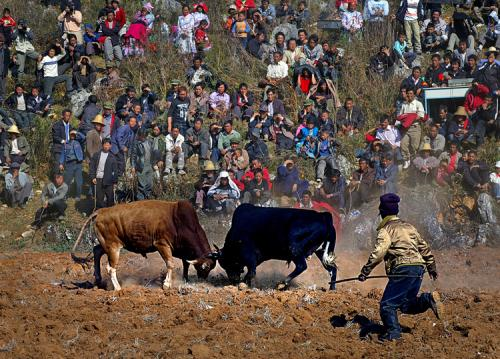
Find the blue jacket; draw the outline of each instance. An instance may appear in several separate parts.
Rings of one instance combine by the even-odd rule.
[[[67,162],[73,161],[82,162],[84,157],[82,148],[80,144],[77,140],[70,140],[70,142],[69,142],[64,145],[64,149],[61,153],[60,158],[60,164],[64,164]]]
[[[119,127],[111,138],[112,142],[112,147],[111,152],[116,155],[125,148],[131,149],[134,141],[135,135],[135,131],[128,125],[124,125]]]
[[[375,180],[385,180],[385,184],[383,188],[383,193],[397,193],[398,170],[397,165],[393,164],[386,168],[382,167],[380,172],[376,176]]]

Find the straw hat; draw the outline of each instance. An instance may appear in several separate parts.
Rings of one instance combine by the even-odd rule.
[[[490,53],[495,53],[495,56],[498,55],[498,51],[495,47],[491,46],[493,47],[489,47],[485,54],[486,54],[487,57],[488,55],[489,57]]]
[[[464,107],[462,106],[458,106],[458,107],[455,113],[454,112],[454,116],[462,116],[467,117],[467,114]]]
[[[20,134],[20,132],[17,126],[15,125],[13,125],[8,128],[7,132],[10,133]]]
[[[205,171],[215,171],[216,169],[214,163],[212,161],[208,161],[205,163],[204,170]]]
[[[424,143],[421,150],[424,151],[432,151],[432,148],[430,143]]]
[[[90,123],[97,124],[105,125],[103,116],[100,114],[99,114],[95,116],[94,120],[90,121],[92,122]]]

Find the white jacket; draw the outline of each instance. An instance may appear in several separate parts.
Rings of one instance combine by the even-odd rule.
[[[175,147],[180,147],[182,150],[182,145],[184,142],[184,138],[180,133],[175,140],[172,138],[171,134],[168,134],[166,137],[166,151],[170,152],[174,150]]]
[[[18,30],[17,29],[14,33],[15,38],[14,43],[16,51],[16,52],[25,53],[29,51],[35,51],[35,49],[30,39],[32,36],[31,29],[27,28],[26,32],[23,34]]]

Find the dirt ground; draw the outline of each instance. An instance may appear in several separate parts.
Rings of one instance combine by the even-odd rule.
[[[151,255],[146,259],[128,252],[121,257],[118,278],[124,287],[120,293],[99,289],[86,289],[87,281],[92,280],[91,271],[86,271],[72,262],[68,253],[0,253],[0,357],[12,358],[85,357],[135,358],[139,357],[178,358],[268,358],[272,357],[303,358],[498,358],[500,309],[498,304],[500,299],[500,249],[483,247],[466,251],[454,250],[436,254],[441,276],[435,285],[425,278],[424,288],[442,290],[447,312],[446,320],[438,322],[431,312],[415,316],[400,316],[406,331],[401,342],[380,344],[376,339],[379,328],[378,304],[385,281],[378,280],[340,284],[336,292],[326,291],[328,277],[315,258],[309,261],[309,268],[291,290],[282,293],[271,289],[289,270],[283,262],[270,262],[258,268],[257,289],[244,289],[228,286],[219,269],[212,273],[208,282],[197,282],[193,270],[190,284],[181,283],[180,260],[175,271],[175,287],[166,293],[160,288],[164,265],[158,255]],[[339,250],[338,254],[340,267],[339,278],[355,276],[366,258],[366,253]],[[376,274],[382,274],[382,268],[377,268]]]

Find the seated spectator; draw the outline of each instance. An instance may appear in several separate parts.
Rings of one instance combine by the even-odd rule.
[[[185,161],[185,155],[183,149],[184,138],[180,132],[179,128],[174,126],[171,131],[166,137],[166,146],[165,173],[166,175],[173,173],[174,169],[173,166],[173,162],[177,160],[177,171],[179,175],[185,175],[186,173],[184,169]]]
[[[290,0],[280,0],[280,4],[276,7],[276,18],[282,22],[288,22],[290,18],[291,17],[292,17],[295,11],[290,3]]]
[[[288,78],[288,66],[283,60],[283,54],[280,52],[275,52],[273,55],[273,63],[269,64],[267,68],[265,83],[268,85],[276,86]]]
[[[484,101],[481,105],[470,118],[473,130],[470,137],[466,140],[470,143],[476,144],[478,146],[484,145],[485,136],[492,137],[498,137],[498,111],[496,106],[493,101],[493,97],[489,94],[484,97]]]
[[[247,151],[240,147],[240,140],[236,139],[232,139],[230,148],[224,156],[223,169],[234,173],[236,179],[241,180],[248,167],[250,163],[249,158]]]
[[[302,50],[302,47],[298,46],[296,38],[290,38],[287,42],[287,46],[284,55],[284,61],[288,66],[289,68],[293,70],[299,66],[305,64],[306,58],[305,54]]]
[[[267,206],[271,198],[271,194],[268,182],[263,178],[263,173],[261,169],[257,169],[253,171],[254,177],[253,179],[245,183],[245,191],[243,195],[242,203],[249,203],[260,206]]]
[[[360,12],[357,11],[355,3],[349,0],[348,4],[347,11],[342,12],[342,25],[344,33],[348,40],[351,41],[355,37],[360,37],[363,24],[363,18]]]
[[[266,91],[266,98],[264,102],[268,107],[268,114],[273,117],[278,114],[285,116],[286,116],[286,112],[284,106],[283,101],[277,98],[276,92],[277,91],[272,88],[268,88]]]
[[[364,203],[368,203],[374,197],[373,192],[375,177],[375,170],[369,166],[368,160],[364,158],[360,158],[358,161],[358,169],[353,172],[351,176],[348,188],[349,190],[349,195],[351,196],[352,206],[357,207]]]
[[[408,77],[402,81],[401,88],[405,90],[405,96],[406,94],[406,89],[411,88],[415,89],[415,94],[420,100],[422,97],[422,91],[424,87],[423,82],[424,84],[424,82],[421,76],[421,69],[419,66],[415,66],[412,70],[412,74]],[[397,114],[400,111],[396,111]]]
[[[339,48],[335,45],[330,46],[327,40],[322,42],[323,55],[318,64],[318,68],[322,76],[327,80],[331,80],[337,82],[340,76],[341,69],[342,65],[343,54],[343,50]]]
[[[443,43],[441,41],[441,37],[439,36],[433,23],[429,23],[426,28],[422,35],[422,45],[424,52],[431,53],[438,51],[443,47]]]
[[[306,44],[301,48],[306,58],[306,64],[311,66],[316,67],[316,66],[323,55],[323,51],[322,47],[318,42],[318,36],[315,34],[310,35]]]
[[[232,103],[232,111],[233,115],[239,119],[248,118],[252,117],[253,111],[252,107],[254,103],[254,96],[252,92],[248,90],[248,85],[245,83],[240,83],[238,90],[233,95],[231,103]]]
[[[379,189],[381,194],[390,193],[397,193],[398,173],[398,166],[393,163],[393,157],[391,153],[386,153],[381,161],[382,165],[381,170],[377,173],[375,178],[375,182]]]
[[[219,149],[219,144],[221,125],[220,127],[217,123],[213,123],[209,125],[210,143],[210,159],[214,164],[218,166],[218,163],[222,156]]]
[[[288,151],[293,148],[294,140],[294,136],[292,130],[293,122],[280,114],[276,114],[273,118],[273,124],[271,128],[271,135],[272,141],[274,141],[276,145],[276,151],[279,155],[283,151]]]
[[[447,139],[450,141],[454,141],[460,144],[472,133],[472,125],[463,106],[459,106],[456,111],[454,115],[453,119],[449,124],[447,128]]]
[[[267,146],[265,142],[261,138],[260,133],[260,129],[256,128],[249,130],[250,136],[250,142],[245,145],[245,149],[248,153],[249,159],[251,161],[257,159],[265,162],[269,160],[269,151]]]
[[[265,20],[267,24],[273,24],[275,20],[276,16],[276,11],[274,7],[274,5],[271,5],[269,0],[262,0],[261,5],[258,9],[262,15]]]
[[[448,162],[445,160],[443,160],[439,162],[439,166],[436,172],[435,179],[434,177],[435,182],[438,186],[445,187],[450,185],[451,183],[451,176],[448,172]]]
[[[233,36],[239,40],[242,47],[246,49],[250,35],[251,29],[246,19],[246,14],[243,12],[239,12],[237,16],[237,20],[233,24],[231,30]]]
[[[119,67],[120,64],[123,58],[123,52],[120,43],[120,35],[119,35],[121,28],[119,21],[115,18],[115,14],[113,10],[109,10],[106,16],[106,20],[102,24],[100,30],[101,32],[99,40],[103,44],[106,66]]]
[[[236,184],[231,179],[228,172],[222,170],[215,182],[210,188],[207,193],[207,209],[214,212],[222,212],[227,215],[230,215],[236,209],[238,201],[240,197],[240,191]]]
[[[55,215],[60,219],[64,218],[67,206],[65,198],[68,191],[68,187],[66,183],[64,183],[63,175],[57,172],[54,176],[53,181],[49,183],[43,188],[41,196],[42,207],[37,210],[35,215],[35,219],[32,225],[35,228],[40,228],[46,219]]]
[[[24,86],[20,84],[15,84],[15,92],[6,99],[5,104],[11,111],[13,117],[17,126],[23,130],[29,130],[32,126],[32,122],[33,118],[32,113],[28,111],[29,100],[28,95],[24,90]]]
[[[488,20],[487,29],[484,33],[482,33],[479,39],[479,44],[478,49],[480,52],[483,48],[497,47],[498,37],[498,15],[496,21],[492,16],[488,16]]]
[[[458,43],[458,48],[453,51],[453,58],[458,60],[460,68],[463,69],[466,64],[467,64],[468,58],[468,57],[472,55],[476,55],[476,53],[474,49],[467,48],[467,42],[462,40]]]
[[[28,98],[28,111],[39,116],[44,117],[47,115],[51,107],[52,99],[48,96],[44,95],[40,93],[40,86],[33,86],[31,90],[31,94]]]
[[[14,161],[9,168],[9,172],[5,176],[5,189],[6,199],[7,205],[13,208],[19,207],[24,209],[32,191],[32,187],[33,179],[29,175],[24,172],[20,171],[20,164]]]
[[[279,196],[295,197],[296,199],[300,198],[303,192],[308,189],[308,184],[307,180],[301,180],[299,174],[298,168],[296,166],[297,156],[291,156],[290,159],[285,160],[277,169],[277,176],[273,184],[273,188],[276,195]]]
[[[438,109],[438,117],[432,119],[432,124],[437,126],[439,130],[438,133],[446,137],[448,125],[450,124],[453,118],[453,116],[452,115],[448,113],[448,107],[445,105],[440,105]]]
[[[59,160],[59,171],[63,172],[64,180],[69,189],[74,179],[76,188],[74,197],[77,202],[80,201],[82,191],[83,179],[83,171],[82,164],[84,157],[83,151],[81,146],[77,139],[77,130],[70,130],[70,140],[65,144]]]
[[[286,40],[285,35],[283,32],[279,31],[274,35],[275,42],[270,48],[268,51],[270,55],[269,62],[272,63],[273,61],[273,56],[274,52],[281,52],[284,56],[284,54],[286,50]]]
[[[488,87],[483,84],[477,82],[473,82],[472,86],[466,95],[464,107],[467,114],[469,116],[473,115],[481,106],[485,101],[486,96],[490,93]]]
[[[75,36],[73,35],[68,36],[68,41],[65,47],[65,56],[58,61],[58,73],[61,75],[65,73],[69,70],[71,70],[79,63],[81,56],[85,55],[85,50],[83,45],[78,44]]]
[[[345,197],[346,183],[345,179],[342,175],[338,169],[332,169],[328,174],[319,191],[320,199],[335,208],[341,210],[345,210]]]
[[[322,182],[325,177],[325,173],[339,167],[338,166],[336,156],[337,148],[341,145],[334,138],[330,138],[330,135],[328,131],[322,131],[318,140],[316,145],[315,152],[316,162],[315,166],[316,176],[316,182]]]
[[[405,38],[407,37],[401,32],[398,36],[398,40],[396,40],[393,46],[393,50],[396,56],[401,63],[401,67],[406,66],[406,68],[412,68],[412,64],[416,57],[415,53],[409,51]],[[425,47],[425,42],[424,45]]]
[[[245,11],[246,10],[238,10],[236,6],[237,5],[231,4],[228,8],[228,13],[226,17],[225,15],[224,29],[229,31],[233,30],[232,29],[233,24],[237,21],[237,13]],[[238,1],[243,1],[241,0],[235,0]],[[252,1],[254,0],[250,0],[248,1]]]
[[[101,34],[94,30],[92,24],[85,24],[84,29],[84,33],[83,38],[85,49],[85,53],[87,56],[98,55],[101,53],[102,49],[101,43],[99,41]]]
[[[269,173],[268,169],[265,167],[263,167],[262,160],[258,158],[254,158],[256,159],[251,160],[250,168],[245,173],[242,178],[242,182],[246,183],[254,179],[255,175],[255,171],[259,170],[262,171],[263,178],[268,184],[268,188],[272,190],[272,184]]]
[[[3,156],[7,164],[17,163],[22,166],[27,167],[22,165],[29,159],[30,153],[30,146],[25,136],[23,136],[15,124],[8,128],[7,132],[9,137],[5,142],[3,149],[4,151]]]
[[[56,19],[63,24],[63,30],[67,37],[70,35],[75,35],[77,39],[78,44],[83,44],[83,34],[81,30],[82,18],[82,13],[76,9],[73,3],[69,3],[65,8],[63,12]]]
[[[235,0],[234,5],[236,11],[241,12],[248,12],[248,11],[256,8],[255,1],[253,0]]]
[[[474,50],[475,46],[474,39],[477,35],[477,30],[472,20],[466,13],[462,12],[454,11],[453,18],[450,27],[450,33],[448,45],[447,49],[452,52],[461,40],[466,41],[468,49]]]
[[[429,144],[431,147],[431,152],[432,156],[438,157],[444,150],[446,141],[445,137],[439,133],[439,128],[435,125],[431,125],[428,135],[423,137],[422,144],[420,150],[422,150],[425,144]]]
[[[443,56],[443,61],[442,65],[445,71],[449,71],[451,68],[452,53],[448,52],[445,52]]]
[[[202,127],[203,123],[202,118],[196,118],[193,124],[193,127],[189,128],[186,132],[186,137],[184,142],[185,148],[184,152],[188,158],[195,154],[199,156],[199,160],[204,161],[209,161],[209,156],[210,136],[208,130]]]
[[[216,83],[216,90],[210,94],[209,99],[209,113],[215,118],[222,120],[229,119],[231,107],[231,103],[229,94],[227,92],[227,86],[224,82],[220,81]]]
[[[497,161],[495,167],[495,172],[491,173],[490,174],[490,181],[492,188],[493,195],[497,202],[497,204],[500,203],[500,161]]]
[[[482,160],[478,160],[476,151],[470,150],[468,156],[468,157],[463,170],[463,183],[464,187],[469,193],[473,193],[483,191],[488,191],[489,185],[489,172],[488,167]]]
[[[260,32],[258,32],[255,36],[249,40],[247,46],[247,50],[251,55],[260,60],[262,60],[262,59],[264,52],[264,47],[263,45],[265,41],[266,37],[264,33]]]
[[[378,53],[370,58],[369,67],[370,72],[376,75],[378,75],[385,79],[389,76],[390,70],[394,64],[394,61],[391,55],[389,48],[385,45],[380,47],[380,48]]]
[[[432,155],[432,148],[430,143],[424,143],[420,150],[420,154],[415,157],[413,164],[417,170],[417,179],[418,183],[428,183],[434,178],[435,174],[440,162],[436,157]]]
[[[199,84],[203,84],[205,86],[210,85],[212,81],[213,76],[207,65],[203,63],[203,59],[197,55],[193,60],[193,65],[187,70],[186,75],[189,85],[193,87]]]
[[[338,109],[337,114],[336,120],[339,127],[339,131],[344,135],[351,135],[360,131],[364,126],[364,122],[365,122],[363,113],[360,107],[354,104],[354,100],[350,97],[345,99],[344,105]]]
[[[451,68],[447,73],[446,79],[449,81],[449,80],[456,79],[462,79],[466,78],[466,74],[465,71],[460,68],[460,61],[457,59],[453,59],[451,62]]]
[[[111,152],[111,140],[108,138],[104,138],[102,142],[102,149],[95,153],[91,158],[89,166],[89,177],[91,180],[94,187],[94,192],[96,203],[96,208],[112,207],[114,204],[114,187],[118,180],[118,164],[116,158]]]
[[[448,147],[448,151],[444,152],[441,153],[438,158],[439,161],[446,161],[447,165],[446,169],[448,174],[451,174],[457,171],[458,165],[462,157],[462,155],[458,150],[458,144],[455,142],[449,142]]]
[[[329,133],[330,137],[334,137],[336,135],[337,131],[335,125],[333,121],[330,117],[330,114],[328,110],[323,110],[320,115],[319,122],[319,128],[320,132],[325,131]]]
[[[11,12],[9,8],[4,8],[3,11],[3,15],[0,19],[0,31],[5,37],[6,44],[10,47],[11,43],[12,43],[13,37],[14,28],[15,28],[17,24],[13,17],[11,16]]]
[[[190,103],[188,116],[191,123],[193,119],[200,118],[205,118],[208,114],[209,98],[209,94],[205,91],[204,87],[205,86],[201,83],[195,85],[193,89],[190,93],[189,98]]]
[[[420,30],[425,31],[430,24],[434,25],[435,32],[438,37],[437,41],[441,44],[446,44],[448,40],[449,28],[447,22],[441,18],[441,10],[437,9],[433,10],[430,18],[425,20],[422,25]]]
[[[77,90],[86,89],[92,90],[97,77],[97,71],[95,66],[92,62],[88,56],[82,56],[77,64],[73,68],[73,80],[76,86]]]
[[[232,121],[226,121],[223,126],[223,130],[219,135],[217,144],[218,150],[222,158],[230,149],[232,140],[236,140],[241,141],[241,137],[240,133],[233,129]]]
[[[496,61],[499,51],[493,47],[488,49],[488,51],[484,54],[487,56],[487,60],[479,69],[476,77],[476,81],[483,84],[488,87],[491,94],[499,95],[500,93],[499,87],[500,69],[500,65]]]
[[[365,2],[364,13],[364,18],[369,24],[374,23],[379,23],[385,21],[385,19],[389,14],[389,3],[385,0],[369,0]]]
[[[305,27],[309,24],[310,20],[310,13],[309,9],[306,8],[306,1],[303,0],[298,3],[296,10],[293,13],[288,19],[289,23],[293,23],[298,27],[296,28],[301,28]]]
[[[445,82],[444,74],[445,70],[441,63],[441,56],[438,54],[433,54],[431,58],[431,66],[429,66],[425,75],[426,82],[432,87],[442,86]]]
[[[18,23],[16,31],[13,32],[14,47],[16,51],[16,62],[18,66],[17,72],[19,77],[22,77],[24,74],[26,59],[28,58],[35,61],[39,58],[39,53],[35,49],[32,43],[33,39],[33,34],[31,29],[27,25],[26,20],[20,19]]]
[[[479,58],[475,55],[470,55],[467,59],[467,63],[464,67],[464,69],[466,73],[466,78],[475,78],[478,74],[478,68],[479,70],[477,63]]]
[[[195,204],[198,209],[202,209],[206,208],[206,204],[207,193],[211,186],[214,185],[217,176],[215,175],[216,171],[214,163],[211,161],[207,161],[204,166],[202,174],[200,179],[195,185]]]
[[[66,96],[69,96],[73,90],[73,85],[71,76],[67,75],[59,75],[58,68],[58,61],[66,55],[66,53],[59,43],[56,43],[54,47],[50,48],[47,55],[43,57],[40,55],[38,59],[38,63],[37,67],[39,71],[43,69],[43,77],[42,81],[43,85],[43,93],[48,96],[51,96],[54,86],[59,83],[64,82],[66,83]],[[56,56],[56,50],[60,50],[60,54]]]
[[[303,127],[297,137],[296,151],[299,156],[306,158],[310,158],[314,159],[316,155],[316,144],[319,135],[319,131],[315,124],[314,120],[308,119],[305,127]]]
[[[315,75],[307,68],[303,68],[297,78],[297,82],[296,91],[298,95],[309,95],[310,91],[312,87],[317,85],[317,79]]]
[[[259,138],[263,138],[267,141],[270,136],[270,129],[273,123],[273,119],[268,113],[269,108],[265,102],[262,102],[259,108],[259,113],[254,113],[250,119],[248,125],[249,135],[254,132],[254,129],[258,135]]]

